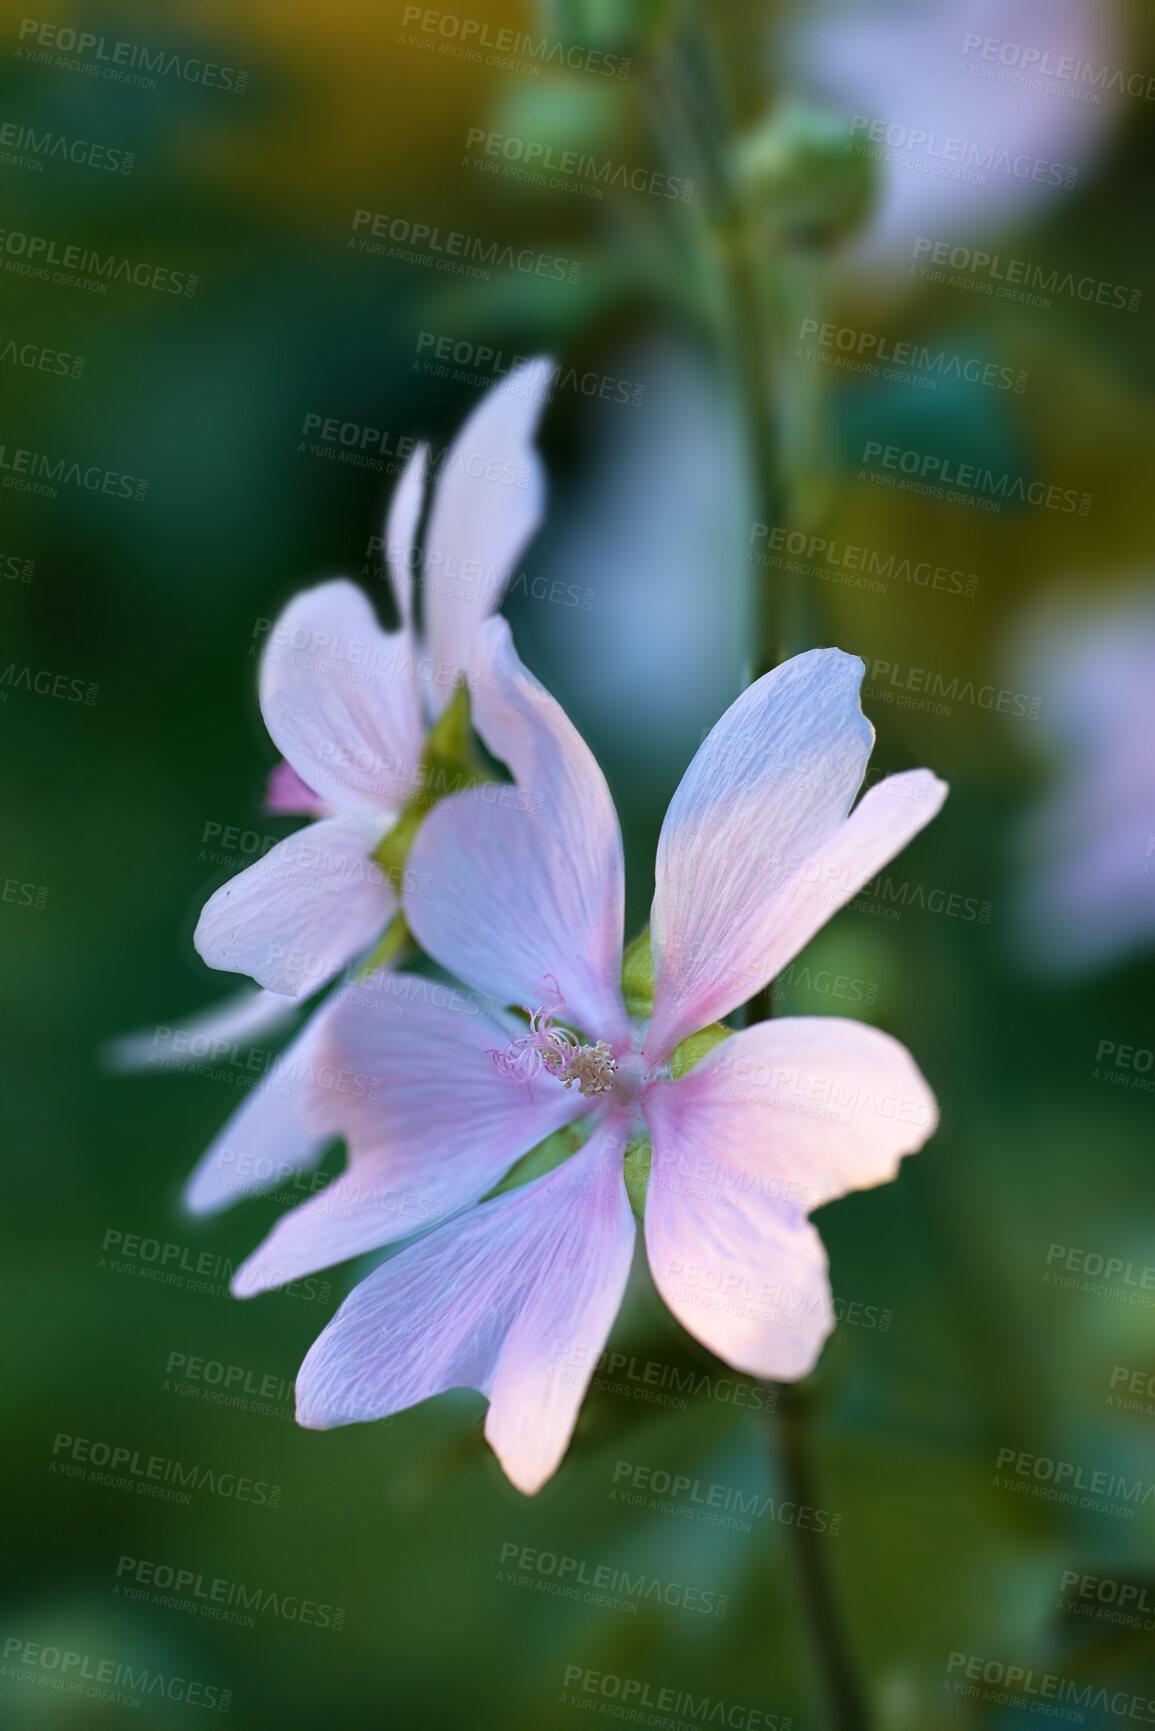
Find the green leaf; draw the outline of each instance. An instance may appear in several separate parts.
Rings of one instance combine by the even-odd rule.
[[[734,1031],[721,1023],[716,1022],[688,1037],[674,1051],[671,1062],[672,1076],[675,1081],[688,1072],[697,1062],[722,1041],[732,1035]]]
[[[650,1017],[653,1011],[653,967],[649,927],[623,953],[622,989],[627,1011],[631,1016]]]
[[[374,850],[372,858],[380,865],[395,888],[400,887],[409,854],[423,818],[440,799],[496,778],[479,754],[473,738],[469,692],[466,680],[462,675],[448,704],[427,735],[420,757],[416,790],[407,800],[399,818]]]
[[[632,1210],[637,1220],[642,1223],[652,1161],[652,1142],[648,1135],[643,1134],[631,1139],[627,1146],[624,1161],[624,1178],[627,1192]]]
[[[586,1121],[581,1120],[556,1131],[518,1160],[506,1175],[482,1200],[486,1201],[519,1187],[550,1172],[578,1151],[587,1139]]]

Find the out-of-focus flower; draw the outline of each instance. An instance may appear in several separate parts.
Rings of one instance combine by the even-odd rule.
[[[430,894],[404,897],[407,918],[426,952],[485,999],[525,1005],[528,1022],[486,1016],[477,1000],[419,1005],[389,1026],[352,997],[328,1021],[323,1052],[333,1069],[383,1075],[377,1100],[331,1098],[327,1115],[351,1144],[348,1172],[324,1194],[287,1215],[233,1281],[243,1295],[413,1233],[415,1227],[481,1201],[384,1264],[357,1287],[306,1358],[298,1383],[298,1418],[316,1428],[388,1414],[455,1385],[474,1385],[491,1399],[485,1432],[513,1483],[531,1493],[556,1469],[623,1293],[636,1240],[630,1200],[641,1213],[652,1276],[671,1310],[697,1338],[740,1370],[786,1380],[806,1374],[833,1324],[825,1253],[808,1211],[846,1191],[885,1182],[935,1128],[936,1103],[905,1047],[869,1025],[827,1017],[762,1022],[735,1034],[717,1023],[769,980],[938,811],[947,789],[924,769],[889,777],[850,810],[874,738],[857,702],[863,663],[834,649],[808,652],[763,677],[733,704],[698,751],[669,807],[659,845],[651,925],[652,976],[634,945],[622,966],[624,853],[612,799],[595,759],[559,707],[515,659],[504,621],[493,620],[479,641],[478,727],[524,791],[543,789],[545,804],[483,805],[465,795],[443,802],[424,823],[411,857],[430,876]],[[534,1156],[554,1168],[484,1202],[516,1158],[565,1125],[568,1134]]]
[[[751,638],[749,527],[754,511],[735,408],[699,356],[671,338],[635,344],[617,352],[611,370],[645,386],[639,407],[608,414],[602,404],[589,410],[591,465],[580,486],[551,510],[536,562],[561,596],[589,595],[590,606],[526,606],[515,620],[520,645],[532,642],[534,664],[589,740],[615,786],[628,788],[631,808],[652,804],[655,825],[684,767],[708,728],[747,680]]]
[[[315,820],[282,841],[209,898],[195,932],[196,948],[211,966],[250,974],[264,989],[240,995],[182,1028],[180,1043],[164,1042],[163,1061],[213,1059],[245,1041],[283,1026],[300,999],[322,988],[379,939],[398,909],[404,871],[373,856],[406,807],[438,797],[427,777],[422,753],[462,674],[473,685],[473,645],[481,624],[499,605],[515,563],[541,521],[545,478],[532,440],[549,385],[550,362],[539,358],[515,370],[481,401],[446,454],[433,494],[419,568],[414,547],[425,494],[427,451],[421,446],[412,456],[395,491],[387,524],[387,558],[401,622],[397,632],[382,632],[366,596],[343,579],[306,590],[289,604],[270,632],[260,667],[261,714],[284,759],[271,776],[267,805],[276,812],[307,814]],[[314,1128],[311,1102],[343,1084],[316,1061],[325,1022],[342,995],[338,992],[318,1009],[285,1052],[269,1060],[261,1079],[200,1160],[184,1197],[193,1212],[213,1212],[247,1193],[269,1187],[316,1163],[327,1139]],[[137,1068],[158,1061],[156,1033],[149,1030],[114,1043],[109,1056],[117,1068]],[[422,592],[422,628],[414,620],[414,571]]]
[[[847,150],[860,152],[880,170],[880,193],[875,221],[856,253],[858,259],[909,264],[913,242],[921,236],[958,242],[1040,214],[1072,185],[1084,186],[1112,124],[1122,67],[1114,7],[1097,0],[828,0],[802,11],[786,57],[794,86],[835,106],[845,115]]]
[[[1053,790],[1028,821],[1023,839],[1027,877],[1020,895],[1020,928],[1031,961],[1044,972],[1079,972],[1107,964],[1155,941],[1155,593],[1149,588],[1089,611],[1085,602],[1058,602],[1024,623],[1015,663],[1041,699],[1039,724],[1057,769]]]

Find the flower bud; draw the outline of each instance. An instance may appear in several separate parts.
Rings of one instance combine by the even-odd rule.
[[[876,190],[874,166],[869,158],[855,151],[844,119],[827,108],[797,101],[781,106],[739,145],[739,167],[751,199],[775,242],[801,250],[825,250],[847,239],[859,229],[870,214]]]

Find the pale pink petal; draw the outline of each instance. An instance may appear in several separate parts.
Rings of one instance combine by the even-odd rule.
[[[318,989],[356,955],[378,937],[397,906],[396,896],[383,870],[369,857],[387,827],[384,819],[349,816],[321,821],[298,830],[213,894],[202,912],[193,939],[200,956],[212,967],[249,974],[270,991],[296,998]]]
[[[243,1196],[297,1181],[299,1174],[316,1164],[331,1133],[317,1129],[311,1108],[319,1091],[317,1049],[329,1007],[321,1006],[288,1049],[277,1056],[268,1055],[250,1092],[201,1158],[185,1186],[185,1206],[195,1214],[213,1214]],[[247,1079],[245,1068],[237,1068],[238,1083]]]
[[[412,791],[423,737],[411,632],[383,633],[364,594],[350,582],[338,579],[302,592],[288,605],[273,628],[262,657],[259,682],[262,714],[272,739],[307,786],[338,812],[395,812]]]
[[[846,816],[863,776],[874,734],[861,711],[858,694],[864,668],[860,659],[831,648],[795,656],[750,686],[728,709],[696,753],[669,805],[659,838],[651,928],[655,975],[655,1021],[647,1051],[666,1052],[683,1036],[720,1016],[757,990],[756,984],[729,994],[727,979],[736,966],[744,967],[768,891],[799,867]]]
[[[361,987],[350,989],[328,1017],[317,1061],[329,1084],[326,1096],[315,1101],[314,1124],[347,1138],[349,1169],[322,1193],[283,1218],[238,1272],[233,1285],[238,1296],[250,1295],[424,1230],[488,1193],[522,1155],[589,1107],[589,1101],[544,1073],[527,1089],[498,1071],[491,1054],[504,1050],[513,1029],[488,1015],[473,994],[414,974],[376,973]]]
[[[208,1010],[170,1024],[159,1024],[116,1038],[105,1045],[101,1054],[106,1066],[115,1071],[131,1072],[151,1067],[178,1068],[207,1061],[215,1061],[250,1046],[256,1037],[273,1032],[293,1018],[299,1006],[282,994],[247,987]]]
[[[499,605],[517,559],[539,525],[544,510],[545,486],[541,463],[532,441],[543,404],[548,394],[551,365],[538,358],[523,365],[488,392],[464,424],[440,466],[428,522],[423,579],[425,635],[432,660],[458,670],[470,666],[472,641],[479,626]],[[433,682],[429,692],[436,713],[449,698],[453,686]]]
[[[888,1034],[858,1020],[817,1016],[773,1019],[753,1025],[719,1044],[678,1081],[657,1083],[648,1091],[644,1110],[663,1124],[662,1147],[655,1141],[652,1185],[676,1195],[682,1181],[691,1181],[720,1200],[742,1205],[748,1193],[809,1211],[849,1191],[893,1180],[902,1157],[919,1149],[937,1127],[936,1099],[906,1048]],[[663,1165],[666,1142],[676,1148],[678,1167]]]
[[[513,770],[516,783],[488,783],[440,802],[423,822],[409,861],[411,871],[428,880],[428,894],[405,893],[406,916],[421,945],[452,973],[503,1003],[536,1007],[554,994],[551,978],[565,1000],[560,1019],[574,1022],[591,1039],[605,1039],[615,1046],[629,1036],[619,985],[623,923],[623,863],[620,831],[608,787],[591,753],[560,707],[517,660],[505,620],[493,619],[479,633],[474,718],[485,744]]]
[[[266,809],[271,813],[282,815],[306,815],[313,818],[331,815],[330,807],[306,785],[288,761],[281,760],[270,773],[265,801]]]
[[[738,903],[728,900],[729,872],[722,870],[716,894],[734,908],[736,927],[729,943],[720,938],[712,977],[705,965],[696,969],[696,990],[679,996],[677,978],[668,1001],[656,998],[655,1016],[646,1042],[646,1057],[654,1064],[688,1033],[728,1013],[779,974],[836,912],[856,895],[935,816],[946,798],[948,787],[925,768],[887,777],[867,792],[846,821],[838,825],[801,864],[795,859],[785,860],[763,886],[760,900],[742,916]]]
[[[412,600],[414,544],[423,502],[429,448],[421,443],[408,460],[391,500],[386,529],[386,555],[396,602],[403,625],[412,630]]]
[[[796,1018],[759,1024],[721,1043],[678,1082],[654,1084],[643,1105],[653,1138],[652,1169],[645,1211],[645,1234],[651,1269],[662,1297],[689,1332],[737,1369],[778,1380],[793,1380],[810,1370],[833,1323],[825,1253],[816,1230],[803,1216],[835,1196],[891,1179],[902,1156],[920,1148],[938,1121],[935,1099],[903,1046],[868,1025],[831,1018]]]
[[[536,1491],[556,1469],[568,1444],[583,1396],[623,1296],[636,1234],[623,1180],[621,1158],[629,1127],[621,1114],[606,1119],[579,1153],[548,1175],[454,1220],[384,1264],[355,1289],[305,1359],[297,1381],[298,1419],[317,1429],[389,1415],[449,1388],[469,1385],[490,1396],[486,1433],[512,1483],[527,1494]]]

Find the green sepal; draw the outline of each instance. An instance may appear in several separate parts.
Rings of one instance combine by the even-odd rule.
[[[398,819],[370,856],[383,869],[392,887],[400,889],[408,856],[423,818],[440,799],[496,778],[479,754],[473,739],[468,684],[462,675],[448,704],[429,732],[420,755],[416,790],[407,800]]]
[[[561,1127],[519,1159],[505,1176],[482,1200],[486,1201],[519,1187],[550,1172],[578,1151],[587,1138],[584,1121]]]
[[[396,960],[411,943],[411,935],[403,914],[398,912],[391,919],[374,949],[358,971],[356,983],[360,983],[378,969]]]
[[[624,1163],[624,1180],[632,1211],[639,1223],[643,1222],[645,1203],[652,1162],[652,1143],[649,1135],[643,1134],[630,1139],[625,1152]]]
[[[649,928],[647,927],[634,942],[629,945],[624,954],[622,968],[622,990],[627,1012],[632,1016],[649,1018],[653,1011],[653,966]]]
[[[676,1047],[671,1060],[672,1080],[678,1080],[719,1043],[733,1034],[734,1030],[716,1021],[688,1037]]]

